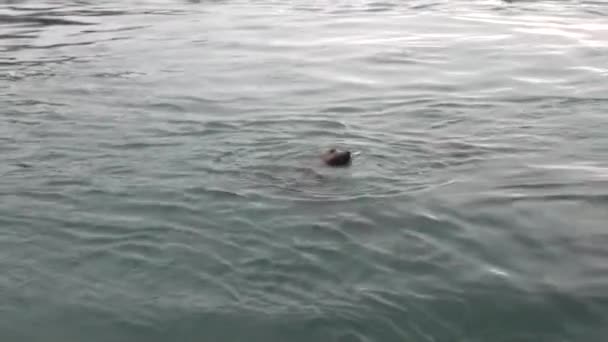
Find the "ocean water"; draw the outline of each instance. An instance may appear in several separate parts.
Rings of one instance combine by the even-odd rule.
[[[0,1],[0,341],[63,342],[165,341],[356,342],[428,341],[507,342],[605,342],[608,335],[608,1],[355,0],[239,0],[15,1]],[[334,169],[321,165],[319,153],[333,146],[358,152],[350,167]]]

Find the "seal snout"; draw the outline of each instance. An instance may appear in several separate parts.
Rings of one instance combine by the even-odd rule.
[[[323,155],[322,158],[326,165],[337,167],[338,166],[345,166],[350,165],[352,159],[352,155],[350,151],[338,151],[332,148]]]

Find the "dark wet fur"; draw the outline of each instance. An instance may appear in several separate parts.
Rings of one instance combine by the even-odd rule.
[[[335,167],[346,166],[350,165],[352,160],[351,151],[336,151],[335,149],[331,149],[323,156],[323,160],[327,165]]]

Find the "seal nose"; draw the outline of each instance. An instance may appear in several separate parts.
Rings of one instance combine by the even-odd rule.
[[[351,160],[351,153],[350,151],[346,151],[343,156],[344,162],[345,164],[350,162]]]

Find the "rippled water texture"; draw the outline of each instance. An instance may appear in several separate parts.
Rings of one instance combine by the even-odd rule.
[[[330,341],[605,342],[608,337],[608,3],[604,1],[303,1],[175,1],[4,1],[0,6],[0,341],[230,341],[291,342]],[[320,164],[318,154],[331,145],[359,152],[350,168],[332,169]]]

